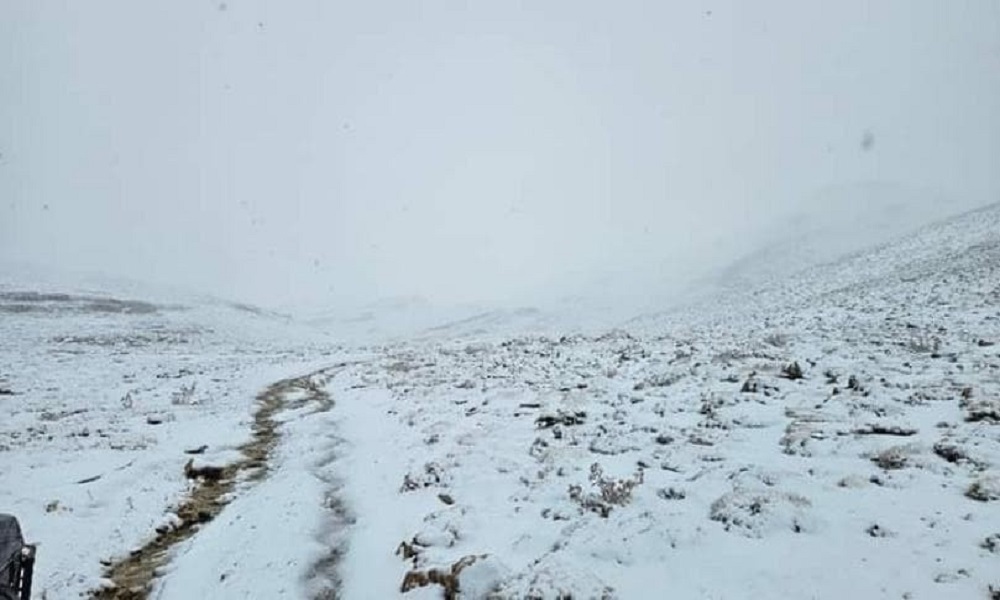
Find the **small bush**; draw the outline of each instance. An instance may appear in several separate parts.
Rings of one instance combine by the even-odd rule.
[[[444,468],[439,464],[435,462],[430,462],[424,464],[423,473],[415,475],[408,473],[404,475],[404,479],[399,491],[402,493],[434,486],[441,486],[447,483]]]
[[[710,519],[721,523],[726,531],[730,531],[750,538],[761,538],[773,531],[788,530],[798,533],[812,529],[814,522],[809,513],[811,502],[803,496],[792,493],[785,493],[772,489],[750,489],[736,488],[717,499],[710,506]]]
[[[1000,478],[992,475],[986,475],[970,485],[965,495],[971,499],[984,502],[1000,500]]]
[[[767,344],[777,348],[784,348],[789,342],[789,336],[781,333],[772,333],[764,337],[763,341]]]
[[[916,353],[925,354],[935,354],[939,352],[941,345],[941,341],[938,337],[924,334],[914,336],[910,339],[907,345],[910,350]]]
[[[400,588],[401,593],[406,593],[413,589],[430,585],[440,585],[443,589],[443,595],[446,600],[454,600],[458,598],[460,589],[459,581],[461,573],[464,569],[474,564],[479,560],[485,558],[487,555],[468,555],[458,560],[449,567],[438,569],[433,568],[426,571],[412,570],[406,573]]]
[[[984,400],[974,401],[969,398],[962,400],[961,405],[966,412],[965,420],[968,422],[979,422],[1000,423],[1000,400]]]
[[[632,478],[618,479],[606,477],[602,468],[597,462],[591,465],[589,479],[591,484],[597,491],[593,493],[584,494],[582,486],[576,485],[571,485],[568,491],[570,498],[584,509],[597,514],[606,519],[614,506],[625,506],[631,502],[633,489],[643,482],[643,471],[639,470]]]
[[[938,456],[950,463],[958,463],[969,459],[967,453],[960,447],[954,444],[948,443],[944,441],[940,441],[934,444],[933,449],[934,453]]]
[[[872,462],[884,470],[895,470],[902,469],[908,465],[909,459],[905,448],[899,446],[895,446],[886,449],[880,452],[871,458]]]
[[[802,369],[798,362],[796,361],[782,368],[781,375],[783,377],[790,380],[798,380],[804,378],[804,374]]]
[[[172,394],[171,401],[172,405],[193,405],[198,402],[195,400],[196,382],[194,382],[189,386],[182,385],[180,389]]]
[[[682,500],[686,498],[686,493],[682,490],[671,487],[669,488],[662,488],[657,491],[657,496],[664,500]]]

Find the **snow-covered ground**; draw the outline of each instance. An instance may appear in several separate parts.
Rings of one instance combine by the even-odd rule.
[[[0,453],[0,511],[17,515],[29,540],[39,544],[35,589],[39,598],[74,598],[98,586],[104,565],[150,538],[190,487],[182,468],[192,452],[205,446],[199,461],[224,463],[233,460],[237,447],[249,438],[255,398],[265,384],[330,363],[335,349],[307,331],[291,334],[289,325],[220,304],[163,305],[32,283],[27,287],[7,278],[0,287]]]
[[[207,303],[178,308],[94,299],[32,296],[6,282],[0,302],[0,386],[14,395],[0,395],[0,511],[18,514],[29,537],[40,542],[37,587],[48,598],[72,598],[102,584],[102,560],[118,559],[153,535],[192,484],[184,476],[185,451],[209,446],[201,462],[225,464],[251,435],[256,396],[275,381],[303,375],[302,383],[281,389],[287,406],[275,415],[281,435],[266,478],[240,482],[220,515],[173,549],[152,594],[161,598],[441,598],[451,590],[466,598],[988,598],[1000,579],[1000,205],[931,226],[901,240],[777,280],[702,299],[697,305],[636,319],[606,333],[515,334],[486,317],[424,333],[409,340],[342,348],[277,318]],[[308,394],[322,388],[332,405]]]
[[[1000,581],[1000,298],[1000,207],[994,206],[783,281],[707,300],[695,307],[636,320],[623,329],[595,336],[453,339],[386,346],[378,361],[353,366],[331,382],[348,451],[341,464],[345,499],[357,518],[342,567],[345,598],[392,597],[403,587],[459,572],[459,585],[469,598],[494,588],[498,597],[745,598],[985,598]],[[441,597],[443,586],[434,584],[408,592],[410,597]]]

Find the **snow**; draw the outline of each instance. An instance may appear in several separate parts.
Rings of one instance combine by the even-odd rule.
[[[332,348],[308,334],[292,342],[281,329],[237,311],[215,305],[151,306],[148,311],[128,312],[129,306],[102,308],[93,294],[69,290],[68,295],[39,299],[19,292],[56,293],[53,289],[37,286],[29,291],[7,280],[0,289],[0,388],[12,393],[0,396],[0,482],[0,511],[16,514],[30,541],[39,543],[35,590],[40,597],[73,598],[99,585],[104,562],[123,555],[149,538],[188,489],[182,466],[191,457],[183,451],[207,446],[203,461],[227,462],[248,437],[253,401],[262,386],[299,369],[330,361]]]
[[[27,289],[7,280],[0,291],[0,387],[15,393],[0,396],[0,479],[0,511],[16,513],[29,539],[40,542],[37,589],[48,598],[74,598],[102,584],[103,560],[118,558],[149,538],[191,486],[182,465],[234,465],[251,433],[257,394],[277,381],[303,377],[282,392],[284,407],[275,417],[280,437],[263,480],[241,479],[220,515],[173,548],[152,590],[155,598],[189,598],[440,598],[453,585],[461,597],[700,598],[985,598],[1000,582],[997,566],[1000,529],[1000,205],[930,226],[906,238],[795,274],[699,299],[698,304],[640,318],[599,333],[519,333],[494,316],[425,331],[408,339],[340,347],[323,335],[274,316],[194,301],[184,307],[96,303],[92,298],[26,298],[8,292]],[[328,391],[331,404],[316,401],[315,389]]]
[[[353,368],[335,388],[352,462],[342,463],[346,496],[357,517],[345,563],[345,597],[390,597],[408,573],[445,569],[466,557],[486,554],[504,566],[498,597],[788,597],[984,597],[997,581],[996,557],[984,541],[1000,529],[1000,513],[991,501],[1000,437],[995,421],[971,416],[1000,393],[1000,222],[997,206],[922,231],[901,241],[806,271],[789,280],[714,298],[697,307],[633,321],[626,330],[593,335],[421,340],[384,347],[382,359]],[[405,543],[416,554],[407,560],[389,553]],[[795,361],[805,377],[792,380],[782,374]],[[953,461],[942,456],[950,446],[962,449]]]
[[[323,542],[313,537],[321,526],[318,508],[323,505],[327,485],[321,478],[321,466],[338,442],[326,412],[309,412],[286,424],[284,433],[299,443],[284,445],[275,460],[274,473],[248,492],[236,498],[216,519],[209,523],[192,539],[176,550],[177,557],[168,568],[155,596],[164,600],[177,599],[224,597],[296,598],[302,595],[301,581],[307,580],[314,556],[323,552]]]

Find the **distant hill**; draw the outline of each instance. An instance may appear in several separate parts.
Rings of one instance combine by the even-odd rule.
[[[961,295],[983,285],[1000,286],[995,279],[1000,268],[1000,202],[926,225],[911,233],[887,242],[842,255],[826,262],[805,267],[779,277],[777,270],[766,277],[748,278],[733,282],[712,294],[705,293],[697,300],[676,309],[637,318],[631,323],[657,327],[680,323],[695,323],[707,318],[718,318],[725,315],[742,318],[749,314],[818,303],[824,298],[837,293],[874,293],[883,296],[887,302],[913,302],[915,297],[923,298],[936,286],[952,295]]]
[[[955,208],[934,194],[884,182],[868,182],[826,187],[807,199],[799,212],[776,224],[761,235],[764,242],[721,270],[713,282],[719,287],[742,287],[752,283],[781,279],[810,266],[826,263],[848,254],[897,238],[955,213]]]

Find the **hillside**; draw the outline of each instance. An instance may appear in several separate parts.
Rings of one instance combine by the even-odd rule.
[[[26,283],[7,278],[0,290],[0,406],[11,416],[0,424],[1,477],[0,506],[19,515],[30,538],[41,543],[37,589],[48,598],[71,598],[99,589],[102,597],[129,598],[150,586],[156,598],[439,598],[453,592],[464,598],[735,598],[988,598],[1000,585],[996,570],[1000,535],[1000,204],[928,226],[896,241],[797,272],[789,278],[748,285],[599,334],[511,334],[511,323],[546,322],[536,311],[483,313],[406,340],[345,347],[284,318],[223,303]],[[204,473],[215,473],[222,485],[192,514],[191,502],[217,486]],[[144,578],[120,573],[129,560],[148,570]]]
[[[0,280],[0,434],[0,512],[16,514],[29,540],[39,544],[34,592],[41,598],[76,598],[100,586],[102,573],[113,558],[138,547],[158,529],[177,521],[176,511],[190,487],[182,465],[193,457],[211,464],[232,462],[247,441],[256,398],[262,386],[328,359],[335,348],[308,330],[291,326],[285,319],[224,302],[132,285],[57,280],[7,271]]]
[[[472,340],[392,345],[374,362],[355,366],[330,387],[342,409],[341,429],[353,449],[341,468],[347,501],[358,519],[342,570],[347,597],[389,597],[433,568],[462,570],[461,589],[497,589],[500,597],[643,597],[986,598],[997,579],[1000,418],[1000,207],[993,206],[928,227],[896,242],[810,269],[778,285],[743,290],[683,311],[632,322],[627,329],[589,337],[516,337],[500,342]]]

